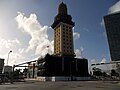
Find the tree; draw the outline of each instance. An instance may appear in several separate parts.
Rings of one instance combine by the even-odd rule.
[[[112,68],[111,73],[112,78],[114,76],[115,77],[119,77],[119,73],[118,73],[113,69]]]
[[[23,74],[26,79],[27,77],[28,69],[26,67],[23,71]]]
[[[93,70],[93,75],[98,76],[102,76],[102,72],[101,69],[94,67]]]
[[[13,76],[14,74],[14,79],[19,79],[23,78],[23,72],[22,74],[21,69],[17,69],[15,70]]]
[[[102,76],[107,77],[108,76],[106,72],[104,72],[103,71]]]

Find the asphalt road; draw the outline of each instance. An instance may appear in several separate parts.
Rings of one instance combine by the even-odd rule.
[[[120,90],[120,83],[116,82],[106,81],[102,82],[104,81],[73,81],[69,82],[71,81],[67,82],[68,81],[64,82],[47,82],[31,81],[27,81],[25,82],[21,82],[17,83],[19,82],[12,84],[8,84],[0,85],[0,90]]]

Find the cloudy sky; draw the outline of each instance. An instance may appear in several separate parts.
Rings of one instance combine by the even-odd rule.
[[[12,53],[10,53],[9,64],[10,65],[16,64],[28,61],[33,60],[39,57],[44,57],[45,54],[48,53],[52,54],[54,52],[53,50],[54,42],[53,31],[50,27],[56,14],[57,14],[58,5],[60,4],[62,0],[0,0],[0,52],[0,58],[5,58],[5,62],[6,62],[9,51],[12,50]],[[74,34],[74,40],[76,56],[80,58],[80,57],[84,57],[88,59],[89,63],[94,62],[108,62],[110,61],[110,57],[108,45],[106,35],[105,28],[104,30],[103,16],[120,10],[120,1],[118,0],[64,0],[64,1],[67,5],[69,13],[73,18],[74,23],[75,21]],[[49,48],[46,47],[49,46]]]

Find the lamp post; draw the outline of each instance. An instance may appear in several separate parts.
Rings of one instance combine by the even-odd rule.
[[[7,64],[8,66],[9,55],[12,51],[11,49],[8,54],[7,60]]]
[[[49,45],[47,46],[48,52],[47,52],[49,55]]]

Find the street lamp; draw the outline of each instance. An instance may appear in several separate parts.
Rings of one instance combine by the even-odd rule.
[[[11,49],[8,54],[7,60],[7,64],[8,66],[9,55],[12,51]]]
[[[48,51],[47,52],[49,55],[49,44],[47,47]]]

